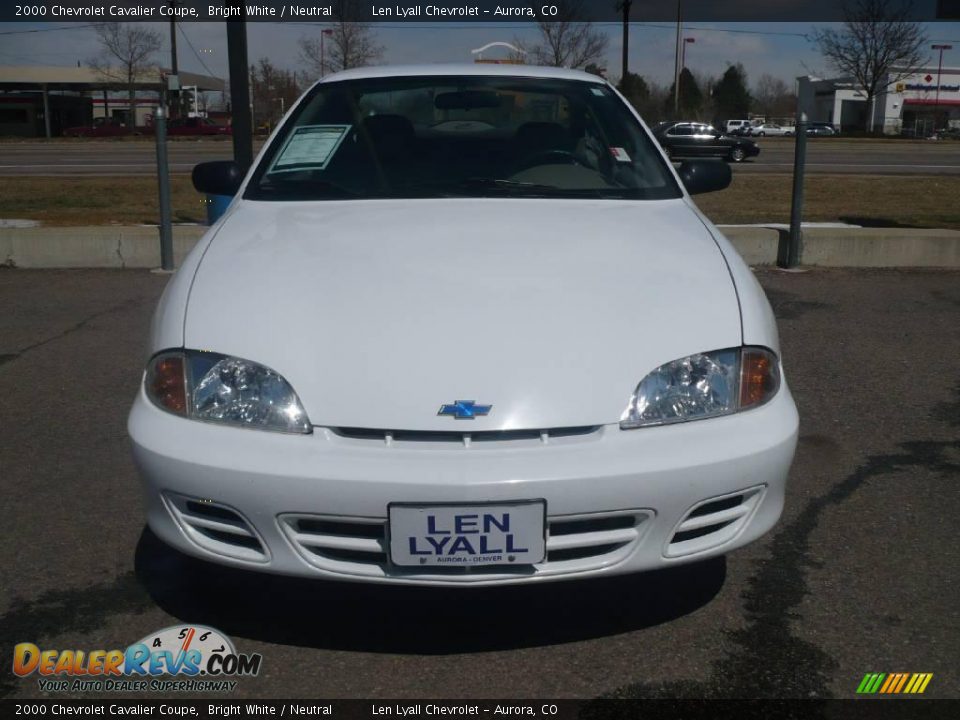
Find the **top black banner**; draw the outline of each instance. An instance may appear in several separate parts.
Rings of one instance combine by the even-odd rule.
[[[594,22],[622,22],[624,15],[621,0],[538,0],[534,2],[519,0],[437,0],[431,3],[407,0],[254,0],[245,3],[232,0],[27,0],[22,2],[0,2],[0,22],[166,22],[170,20],[212,22],[244,19],[249,22],[299,22],[452,23],[543,22],[571,20]],[[675,22],[679,15],[683,21],[718,22],[831,22],[844,20],[844,2],[836,0],[704,0],[632,0],[629,4],[629,22]],[[960,0],[890,0],[890,5],[907,7],[910,19],[918,21],[951,20],[960,19]],[[570,6],[577,6],[576,18],[570,18]]]

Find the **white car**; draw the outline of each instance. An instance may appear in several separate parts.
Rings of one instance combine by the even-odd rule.
[[[759,125],[752,126],[749,131],[750,136],[791,136],[795,134],[795,127],[791,126],[783,126],[772,123],[767,123]]]
[[[227,565],[294,576],[371,582],[465,586],[595,577],[662,568],[726,553],[764,535],[778,522],[797,438],[798,416],[783,374],[776,323],[763,291],[733,247],[694,205],[689,193],[720,189],[731,181],[725,162],[687,162],[675,171],[630,105],[604,79],[577,71],[523,66],[429,66],[356,69],[328,76],[309,90],[274,132],[245,178],[232,162],[204,163],[193,171],[197,189],[236,197],[174,275],[156,310],[144,380],[129,417],[129,433],[146,492],[149,527],[165,542],[190,555]]]

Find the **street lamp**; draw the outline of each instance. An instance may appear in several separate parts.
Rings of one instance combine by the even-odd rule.
[[[681,50],[681,73],[685,66],[685,49],[687,44],[695,43],[695,38],[689,37],[685,37],[683,40],[683,44]]]
[[[694,38],[684,37],[680,46],[680,56],[679,69],[676,76],[675,87],[675,112],[679,112],[682,80],[682,73],[685,66],[685,49],[687,44],[696,42]]]
[[[943,52],[946,50],[950,50],[954,47],[949,44],[933,44],[931,48],[939,51],[939,57],[937,81],[937,85],[935,99],[934,122],[934,133],[937,129],[935,127],[939,110],[939,98],[941,82]]]
[[[325,36],[329,36],[333,35],[333,30],[328,28],[322,30],[320,38],[320,48],[321,52],[320,63],[320,77],[323,78],[326,70],[325,65],[325,51],[324,40]]]

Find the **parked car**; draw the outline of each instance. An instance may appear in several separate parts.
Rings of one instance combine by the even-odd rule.
[[[739,120],[727,120],[725,124],[725,130],[726,134],[735,136],[744,134],[746,130],[750,127],[752,121],[741,119]]]
[[[230,126],[220,125],[207,118],[197,117],[188,117],[184,118],[177,118],[169,121],[167,131],[168,135],[173,136],[230,136],[232,133]]]
[[[960,127],[945,127],[947,128],[942,128],[936,131],[934,137],[940,140],[960,140]]]
[[[810,122],[806,128],[806,134],[813,137],[824,136],[834,136],[838,134],[835,128],[831,123],[821,122]]]
[[[653,131],[655,136],[667,155],[672,158],[713,157],[725,159],[734,162],[739,162],[759,154],[760,149],[752,140],[722,134],[710,125],[692,122],[668,122],[658,124]]]
[[[791,126],[783,126],[773,123],[765,123],[760,125],[752,126],[749,132],[749,136],[791,136],[795,134],[795,127]]]
[[[69,137],[114,137],[128,135],[148,134],[152,130],[148,127],[131,127],[118,119],[101,117],[93,119],[92,125],[74,126],[63,129],[63,135]]]
[[[785,485],[797,442],[798,415],[783,373],[776,323],[764,292],[732,244],[693,207],[689,194],[724,188],[732,176],[725,162],[691,160],[674,170],[629,104],[602,77],[563,68],[471,64],[358,68],[329,75],[306,92],[246,176],[233,161],[204,162],[193,170],[194,185],[202,193],[235,196],[226,213],[194,248],[170,282],[156,311],[143,380],[128,420],[133,452],[146,489],[148,526],[166,543],[205,560],[257,571],[349,581],[463,587],[597,577],[669,567],[727,553],[760,537],[775,525],[783,508]]]

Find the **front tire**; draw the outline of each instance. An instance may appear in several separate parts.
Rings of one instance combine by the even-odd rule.
[[[745,159],[746,155],[745,150],[741,147],[733,147],[730,153],[729,157],[732,162],[739,163]]]

